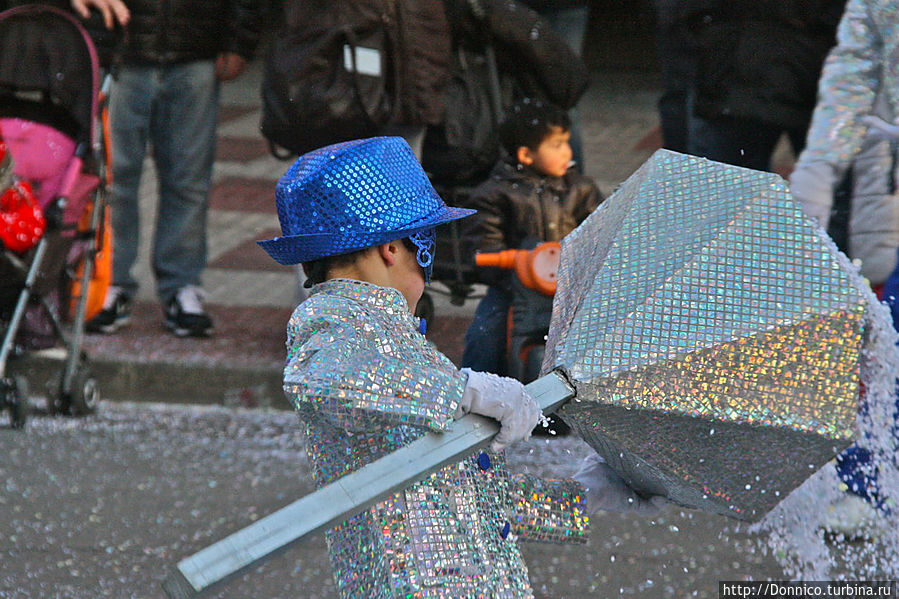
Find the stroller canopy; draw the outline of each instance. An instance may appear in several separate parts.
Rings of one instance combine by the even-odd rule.
[[[92,138],[99,78],[98,60],[95,48],[85,29],[73,16],[57,8],[40,5],[31,5],[14,8],[0,13],[0,116],[21,118],[49,125],[69,135],[78,143],[90,143]]]

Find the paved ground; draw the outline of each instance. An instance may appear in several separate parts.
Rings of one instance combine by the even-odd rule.
[[[312,490],[309,470],[294,414],[285,411],[146,403],[104,402],[96,416],[80,420],[33,416],[26,432],[0,429],[0,585],[1,599],[139,599],[164,597],[159,585],[176,562]],[[774,561],[752,549],[750,538],[725,518],[673,509],[651,520],[610,514],[595,519],[587,546],[524,545],[532,583],[539,598],[628,597],[717,599],[717,580],[783,578]],[[321,534],[297,544],[274,559],[217,589],[210,597],[234,599],[329,598],[335,594]],[[508,460],[516,468],[550,476],[570,475],[586,449],[574,439],[532,440],[513,449]]]

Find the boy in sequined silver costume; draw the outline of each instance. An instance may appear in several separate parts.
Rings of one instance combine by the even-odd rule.
[[[399,138],[373,138],[330,146],[302,156],[279,181],[276,194],[283,236],[258,243],[281,264],[302,263],[313,286],[308,299],[299,306],[289,321],[285,390],[306,425],[307,450],[316,484],[322,486],[419,438],[429,431],[445,431],[461,414],[472,412],[498,419],[502,426],[489,451],[473,455],[432,475],[326,532],[337,587],[342,597],[533,597],[517,539],[584,542],[588,523],[587,507],[650,513],[658,509],[659,501],[640,498],[596,458],[588,461],[575,480],[543,480],[507,472],[501,448],[528,437],[541,412],[519,382],[475,371],[461,371],[426,341],[412,313],[432,267],[435,225],[466,216],[473,211],[447,207],[434,191],[407,144]]]

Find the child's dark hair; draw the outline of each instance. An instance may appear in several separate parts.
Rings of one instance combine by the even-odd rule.
[[[519,147],[526,147],[535,151],[542,141],[556,128],[566,131],[570,131],[571,123],[567,112],[557,106],[540,100],[529,98],[525,98],[512,105],[506,113],[498,128],[499,138],[501,143],[510,156],[516,156]]]
[[[347,266],[355,263],[359,256],[370,248],[344,254],[331,256],[308,262],[302,264],[303,269],[306,279],[303,285],[306,288],[310,288],[314,285],[324,282],[327,278],[329,273],[332,269]],[[405,247],[414,253],[418,250],[415,244],[408,238],[402,238]]]

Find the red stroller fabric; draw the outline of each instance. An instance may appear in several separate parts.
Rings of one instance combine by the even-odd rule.
[[[17,253],[24,253],[38,243],[44,232],[46,225],[42,211],[35,197],[31,184],[26,181],[16,181],[14,175],[14,163],[4,143],[0,140],[0,246]]]
[[[2,192],[0,196],[0,244],[11,251],[18,253],[24,253],[37,244],[45,230],[45,222],[43,214],[35,198],[30,183],[23,181],[18,181],[11,187]]]

